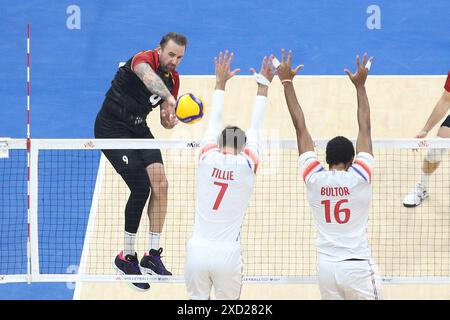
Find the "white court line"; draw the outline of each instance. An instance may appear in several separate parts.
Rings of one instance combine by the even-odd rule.
[[[80,261],[80,265],[78,269],[78,275],[84,275],[86,266],[89,256],[90,248],[90,240],[95,228],[95,222],[97,213],[98,205],[98,201],[100,194],[103,182],[105,171],[105,167],[106,159],[102,152],[101,154],[95,187],[90,210],[89,216],[82,253]],[[81,295],[83,281],[76,281],[76,284],[73,297],[73,300],[79,300]]]

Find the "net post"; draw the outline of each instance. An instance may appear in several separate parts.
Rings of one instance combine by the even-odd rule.
[[[28,251],[29,269],[28,271],[30,282],[34,276],[39,276],[40,272],[39,259],[38,232],[38,170],[39,148],[39,144],[34,141],[33,147],[30,151],[29,183],[28,212],[28,232],[29,244]]]

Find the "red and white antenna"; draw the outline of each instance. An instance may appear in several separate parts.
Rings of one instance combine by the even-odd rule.
[[[27,25],[27,149],[29,152],[30,142],[30,27],[28,23]]]
[[[27,215],[28,225],[27,240],[27,274],[31,276],[31,254],[30,231],[30,191],[31,187],[30,180],[30,152],[31,148],[30,131],[30,26],[31,25],[27,24],[27,144],[26,142],[27,150],[27,173]],[[32,282],[31,281],[31,277],[29,277],[28,283]]]

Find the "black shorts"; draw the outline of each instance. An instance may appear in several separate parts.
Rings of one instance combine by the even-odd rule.
[[[113,114],[107,112],[108,105],[115,104],[114,108],[119,107],[116,103],[110,99],[106,98],[102,108],[98,114],[95,123],[95,138],[114,139],[126,139],[130,138],[137,139],[154,139],[153,135],[145,122],[139,125],[131,125]],[[110,149],[108,150],[102,150],[117,172],[120,173],[128,169],[141,168],[145,168],[154,163],[163,163],[161,152],[159,149]]]
[[[442,128],[442,126],[449,127],[450,129],[450,115],[447,116],[447,117],[441,125]]]

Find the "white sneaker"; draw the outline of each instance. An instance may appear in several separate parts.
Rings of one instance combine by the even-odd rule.
[[[415,188],[411,190],[411,192],[406,195],[402,204],[406,207],[415,207],[421,204],[424,199],[428,198],[429,195],[427,191],[424,189],[420,183],[418,183],[415,187]]]

